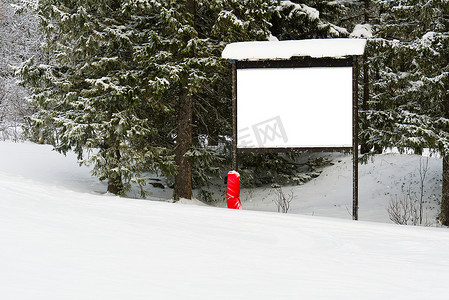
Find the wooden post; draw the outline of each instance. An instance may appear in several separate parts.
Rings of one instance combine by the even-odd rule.
[[[358,220],[358,69],[357,56],[353,56],[353,220]]]
[[[232,136],[232,167],[234,171],[237,171],[238,167],[237,152],[237,69],[236,62],[234,59],[232,62],[232,118],[232,127],[233,131]]]

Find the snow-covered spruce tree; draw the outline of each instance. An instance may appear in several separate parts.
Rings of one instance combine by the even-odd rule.
[[[242,1],[229,0],[225,1],[176,1],[161,0],[157,1],[128,1],[126,5],[141,19],[140,34],[144,42],[137,48],[134,56],[137,62],[145,67],[142,76],[162,86],[165,91],[157,96],[175,113],[168,123],[171,127],[169,136],[174,138],[173,142],[177,171],[174,184],[174,198],[192,198],[192,164],[204,168],[199,172],[207,172],[212,167],[206,159],[217,159],[216,154],[209,153],[201,144],[198,138],[205,136],[209,142],[228,133],[231,114],[224,116],[229,110],[225,106],[230,107],[230,98],[225,96],[223,91],[230,91],[231,84],[229,80],[230,68],[229,62],[221,60],[221,53],[227,42],[250,40],[265,40],[269,35],[269,18],[275,7],[273,1],[250,0]]]
[[[371,84],[372,78],[376,71],[372,69],[375,64],[371,61],[376,54],[371,54],[373,48],[371,40],[375,32],[373,29],[375,24],[379,24],[380,4],[384,2],[383,0],[341,0],[332,3],[335,5],[338,4],[341,12],[337,16],[333,18],[333,22],[337,25],[348,29],[351,38],[360,38],[367,39],[368,43],[363,56],[359,60],[359,112],[359,142],[361,149],[361,153],[368,153],[375,146],[367,143],[367,131],[369,124],[366,112],[370,110],[370,105],[374,102],[372,101]],[[377,144],[376,147],[372,153],[382,150]]]
[[[424,148],[430,148],[441,153],[443,157],[443,193],[440,220],[444,225],[449,225],[449,166],[448,162],[449,152],[449,43],[449,5],[447,1],[434,0],[428,1],[410,0],[408,1],[383,1],[382,6],[382,14],[377,28],[377,37],[371,44],[373,54],[372,63],[374,69],[373,100],[372,110],[368,114],[369,128],[366,133],[371,144],[384,147],[395,146],[414,149],[416,153],[421,153]]]
[[[348,28],[352,31],[350,35],[351,38],[363,38],[368,40],[368,45],[362,57],[359,61],[360,65],[359,75],[360,73],[359,86],[360,94],[359,99],[361,100],[359,103],[359,142],[362,154],[369,153],[373,146],[367,143],[366,137],[365,133],[368,127],[368,122],[366,122],[366,114],[365,112],[369,110],[371,101],[370,84],[370,47],[370,40],[373,36],[373,25],[376,21],[378,16],[378,0],[355,0],[353,1],[342,1],[347,9],[347,15],[340,21]]]
[[[34,63],[33,59],[22,67],[21,74],[24,81],[33,91],[33,103],[40,110],[30,119],[43,134],[42,138],[54,144],[56,150],[64,153],[72,149],[85,164],[93,164],[93,174],[108,182],[108,193],[121,194],[128,188],[130,179],[140,180],[137,175],[144,169],[148,171],[154,168],[169,170],[171,158],[166,159],[166,150],[159,146],[157,129],[154,123],[160,120],[160,112],[164,112],[164,104],[147,95],[145,90],[141,89],[140,67],[133,58],[135,51],[134,40],[140,33],[135,31],[136,21],[123,6],[122,1],[111,0],[99,1],[39,0],[38,11],[43,29],[46,35],[44,48],[49,58],[46,63]],[[151,115],[142,115],[142,112],[158,111],[155,118]],[[155,82],[152,88],[158,88]]]
[[[0,104],[0,139],[7,139],[18,140],[23,138],[22,134],[23,128],[26,123],[25,117],[32,114],[32,110],[27,101],[28,91],[24,88],[17,84],[17,80],[14,73],[14,67],[18,67],[22,63],[33,56],[38,57],[40,56],[39,50],[41,35],[38,29],[38,22],[37,17],[30,6],[25,6],[22,0],[4,0],[0,2]]]
[[[343,4],[336,1],[319,1],[311,0],[307,1],[296,0],[292,1],[280,1],[277,7],[277,11],[272,20],[273,26],[271,30],[274,36],[281,40],[299,39],[320,38],[347,37],[348,32],[345,28],[335,25],[338,20],[347,9]]]

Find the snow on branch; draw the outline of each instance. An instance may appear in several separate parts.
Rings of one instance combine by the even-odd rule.
[[[304,4],[298,4],[291,1],[281,1],[280,5],[282,6],[280,7],[289,7],[293,6],[293,10],[291,12],[289,17],[291,17],[291,15],[295,13],[304,14],[311,20],[315,20],[319,19],[319,11],[316,9],[308,6]]]

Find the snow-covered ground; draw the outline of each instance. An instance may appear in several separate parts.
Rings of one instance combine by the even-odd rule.
[[[393,154],[377,156],[372,163],[360,166],[360,221],[352,221],[347,210],[351,210],[351,157],[342,155],[334,157],[334,165],[325,168],[321,176],[304,185],[291,188],[295,197],[289,214],[274,213],[269,210],[276,210],[271,189],[247,189],[242,192],[244,210],[236,211],[221,208],[115,197],[104,193],[106,186],[90,176],[88,168],[79,168],[73,155],[63,156],[52,151],[49,146],[0,142],[0,294],[2,299],[264,299],[447,299],[447,283],[449,279],[449,232],[447,228],[400,226],[380,222],[387,221],[386,206],[391,197],[404,191],[403,186],[415,188],[419,157]],[[441,184],[441,160],[431,157],[426,185],[426,197],[433,207]],[[433,211],[428,209],[429,220]]]
[[[425,202],[424,217],[428,224],[435,224],[441,195],[442,163],[440,158],[435,157],[412,155],[401,155],[397,153],[388,153],[373,157],[368,163],[359,165],[359,219],[364,221],[383,222],[390,222],[387,210],[390,200],[403,199],[410,191],[411,197],[419,197],[421,193],[420,181],[420,165],[428,164],[427,172],[424,179],[423,198]],[[291,203],[290,213],[342,218],[347,219],[352,219],[352,185],[353,181],[352,168],[352,154],[327,154],[334,164],[325,168],[320,176],[301,186],[283,187],[284,194],[293,194],[293,199]],[[256,210],[278,211],[274,201],[276,195],[272,188],[258,188],[256,189],[244,189],[241,194],[244,208]]]

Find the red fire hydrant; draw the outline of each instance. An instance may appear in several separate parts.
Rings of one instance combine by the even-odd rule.
[[[242,209],[242,206],[239,198],[240,190],[240,175],[238,172],[234,171],[230,171],[228,174],[227,181],[227,207],[231,209]]]

